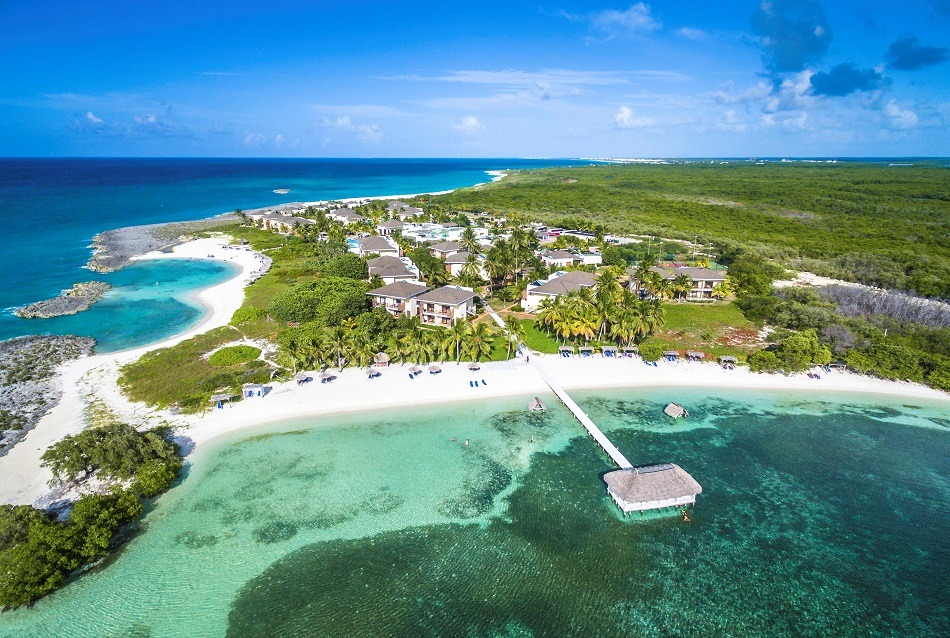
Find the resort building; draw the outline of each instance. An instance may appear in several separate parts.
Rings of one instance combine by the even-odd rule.
[[[650,269],[668,281],[685,274],[692,279],[692,287],[686,297],[689,300],[697,300],[712,299],[712,293],[715,286],[725,281],[727,277],[727,271],[707,268],[678,266],[669,268],[657,266]],[[630,289],[636,292],[640,292],[640,285],[636,278],[632,276],[630,282]],[[634,275],[636,271],[631,268],[627,273]]]
[[[398,219],[402,221],[415,216],[424,212],[421,208],[414,207],[405,202],[394,200],[387,203],[387,210],[391,213]]]
[[[379,276],[387,285],[399,281],[403,281],[413,283],[419,283],[420,275],[418,268],[407,258],[399,258],[391,256],[380,256],[367,261],[369,272],[369,277]]]
[[[536,281],[528,284],[522,306],[526,312],[535,312],[543,300],[587,288],[592,288],[596,285],[597,275],[583,271],[573,271],[567,272],[559,271],[552,274],[547,281]]]
[[[541,261],[549,268],[564,268],[572,266],[578,261],[573,254],[565,250],[555,250],[541,253]]]
[[[425,285],[411,283],[403,281],[399,281],[365,293],[370,297],[373,308],[383,308],[390,314],[396,317],[403,315],[411,315],[413,310],[412,299],[428,290]]]
[[[695,504],[696,496],[702,492],[702,488],[696,480],[676,464],[659,464],[615,470],[604,475],[608,493],[614,500],[625,516],[633,512]]]
[[[350,250],[355,253],[364,258],[372,254],[376,254],[382,256],[400,257],[400,250],[397,244],[392,239],[380,236],[369,236],[356,239],[351,246]]]
[[[406,224],[399,220],[391,219],[380,222],[376,227],[378,233],[383,236],[391,236],[396,230],[401,231],[405,228]]]
[[[475,314],[475,294],[473,290],[459,286],[446,286],[426,292],[413,298],[414,313],[424,324],[442,326],[448,326]]]
[[[460,243],[456,241],[445,241],[433,245],[429,247],[429,250],[432,255],[440,259],[446,259],[447,257],[460,251],[462,247]]]
[[[446,271],[454,277],[458,277],[471,255],[468,251],[462,250],[452,254],[445,258],[446,267]],[[485,265],[485,257],[482,255],[475,255],[478,262],[478,274],[483,279],[488,279],[488,274]]]
[[[330,219],[341,223],[344,225],[348,225],[355,224],[367,221],[366,217],[360,215],[351,209],[347,208],[339,208],[341,209],[329,210],[327,211],[326,216]]]
[[[311,225],[316,223],[315,220],[298,217],[288,214],[284,214],[273,212],[247,214],[248,219],[252,220],[254,224],[265,230],[271,230],[282,233],[292,233],[297,227]]]

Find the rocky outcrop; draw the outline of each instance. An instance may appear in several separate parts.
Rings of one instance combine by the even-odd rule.
[[[112,286],[103,282],[94,281],[90,282],[77,283],[71,289],[65,290],[60,296],[53,299],[41,301],[18,308],[14,312],[17,316],[25,318],[47,318],[74,314],[88,309],[93,304],[101,299]]]
[[[0,456],[4,455],[17,443],[58,403],[62,395],[62,389],[55,381],[56,368],[66,361],[91,354],[95,343],[94,339],[72,336],[28,336],[0,342]]]
[[[163,224],[135,226],[120,228],[100,233],[93,238],[94,254],[87,266],[92,270],[99,272],[111,272],[122,268],[131,263],[133,257],[140,256],[152,251],[169,249],[181,241],[183,237],[216,228],[239,219],[235,214],[228,214],[204,220]]]

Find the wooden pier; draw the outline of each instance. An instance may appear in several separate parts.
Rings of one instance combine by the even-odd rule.
[[[608,493],[625,517],[637,511],[641,512],[658,509],[673,509],[694,504],[697,495],[702,492],[702,488],[685,470],[674,464],[657,464],[648,466],[636,467],[626,458],[561,386],[546,373],[538,361],[528,361],[541,378],[582,425],[588,433],[619,468],[604,475]],[[489,314],[500,327],[506,328],[504,320],[487,305]],[[519,352],[523,346],[518,343]]]
[[[536,363],[532,362],[528,365],[532,365],[539,375],[561,401],[572,413],[583,426],[591,436],[620,469],[631,469],[633,466],[629,461],[595,424],[558,383],[557,383]]]

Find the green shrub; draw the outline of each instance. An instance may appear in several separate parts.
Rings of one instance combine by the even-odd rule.
[[[266,310],[253,306],[249,306],[245,305],[238,309],[234,314],[230,323],[233,325],[239,325],[247,322],[260,320],[266,318],[267,314]]]
[[[640,357],[645,361],[652,362],[659,360],[662,356],[664,349],[662,344],[654,340],[647,340],[639,345],[638,349]]]
[[[29,604],[60,587],[71,573],[80,567],[105,556],[115,541],[116,533],[124,526],[136,520],[142,515],[143,506],[130,490],[115,489],[104,495],[93,494],[83,496],[77,501],[68,517],[61,522],[39,511],[26,506],[0,506],[0,530],[8,530],[4,537],[6,543],[0,547],[0,608],[11,608]]]
[[[129,425],[117,423],[88,429],[74,435],[68,435],[48,448],[41,458],[41,464],[50,469],[56,481],[63,483],[93,475],[105,480],[114,479],[125,480],[133,477],[143,465],[150,461],[180,465],[181,455],[177,445],[168,440],[169,432],[163,428],[140,432]]]
[[[213,353],[209,358],[209,364],[213,366],[220,367],[230,366],[248,362],[256,359],[260,356],[262,351],[258,348],[247,345],[238,345],[223,348]]]
[[[779,371],[781,368],[779,360],[775,352],[766,350],[760,350],[750,355],[747,359],[751,372],[759,372],[770,373]]]

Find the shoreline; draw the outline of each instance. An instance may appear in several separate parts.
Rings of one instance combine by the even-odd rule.
[[[315,380],[300,387],[294,381],[271,384],[271,393],[197,415],[176,415],[129,401],[118,388],[119,367],[148,352],[165,348],[226,324],[243,302],[248,276],[265,264],[267,257],[248,248],[220,246],[231,238],[223,235],[204,239],[176,240],[175,245],[128,256],[129,261],[152,259],[188,259],[225,261],[236,265],[239,271],[225,282],[200,290],[189,297],[206,311],[196,324],[176,335],[148,345],[83,358],[60,366],[54,378],[64,389],[63,398],[12,451],[0,460],[0,471],[6,479],[0,489],[0,503],[42,503],[56,496],[45,487],[50,473],[39,466],[39,457],[51,443],[85,428],[84,412],[92,401],[101,401],[121,419],[139,428],[169,423],[182,441],[193,444],[189,456],[221,436],[302,419],[524,395],[526,402],[535,395],[552,396],[549,388],[535,371],[520,359],[484,364],[477,374],[453,362],[442,364],[443,373],[410,380],[406,366],[393,366],[383,370],[383,377],[369,382],[359,367],[334,372],[338,378],[325,388]],[[824,373],[819,381],[802,375],[753,374],[746,367],[727,371],[712,363],[662,362],[656,367],[644,365],[640,359],[571,358],[534,354],[545,370],[568,391],[662,388],[705,389],[727,388],[748,391],[778,391],[838,393],[950,402],[950,395],[919,384],[881,380],[848,372]],[[433,193],[390,195],[332,200],[347,203],[406,198]],[[485,171],[495,182],[508,174],[501,171]],[[475,389],[465,382],[473,380],[490,382]],[[220,215],[209,220],[224,221]]]

